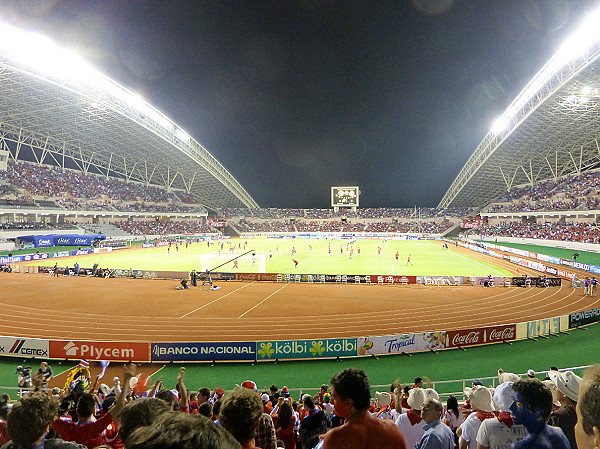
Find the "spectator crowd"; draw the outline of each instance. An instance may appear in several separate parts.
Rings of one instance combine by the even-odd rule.
[[[7,394],[0,400],[0,439],[3,449],[86,449],[98,448],[159,449],[191,448],[304,449],[454,449],[489,448],[590,449],[600,447],[600,365],[589,368],[582,378],[570,371],[559,371],[553,366],[542,381],[530,369],[526,378],[499,370],[497,387],[487,387],[478,379],[464,389],[462,402],[450,395],[444,403],[428,378],[416,378],[412,385],[391,384],[389,391],[377,392],[373,400],[368,378],[362,370],[349,367],[339,372],[313,396],[307,393],[296,399],[286,385],[280,389],[275,385],[260,391],[255,382],[248,379],[228,393],[220,386],[212,390],[204,386],[191,392],[185,385],[185,368],[181,368],[173,388],[163,385],[160,377],[151,385],[148,376],[136,374],[136,365],[131,363],[124,368],[122,377],[114,377],[112,386],[95,382],[87,389],[87,383],[75,380],[66,391],[45,388],[52,376],[51,370],[45,362],[23,387],[20,399],[13,404]]]

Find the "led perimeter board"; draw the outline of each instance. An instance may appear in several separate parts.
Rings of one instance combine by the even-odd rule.
[[[359,186],[353,186],[351,187],[331,187],[331,203],[332,207],[353,207],[355,208],[359,206]]]

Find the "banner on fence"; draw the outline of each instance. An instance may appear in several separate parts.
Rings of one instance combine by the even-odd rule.
[[[514,340],[516,339],[516,325],[513,324],[506,325],[494,326],[475,329],[467,329],[452,331],[446,331],[446,338],[445,347],[449,348],[461,346],[468,346]]]
[[[566,319],[561,329],[561,317],[553,317],[551,318],[543,319],[520,323],[517,324],[517,339],[534,338],[538,337],[542,335],[545,336],[558,333],[562,330],[566,330],[567,324]]]
[[[423,351],[444,349],[446,336],[446,332],[434,332],[436,333],[405,334],[371,337],[362,337],[357,339],[357,355],[361,356],[368,355],[376,355],[406,353]]]
[[[338,339],[322,339],[300,340],[264,341],[257,342],[257,354],[258,360],[295,359],[325,358],[355,356],[357,355],[357,338],[340,338]]]
[[[569,328],[573,328],[584,325],[594,323],[600,321],[600,308],[597,308],[589,310],[574,313],[569,315]]]
[[[0,337],[0,356],[14,356],[38,358],[49,358],[49,344],[48,340],[36,339],[29,339],[13,337]]]
[[[149,354],[149,344],[136,342],[100,341],[87,341],[60,340],[49,342],[50,358],[63,359],[78,359],[97,360],[120,361],[139,361],[146,362],[150,361]]]
[[[256,358],[256,342],[200,342],[196,343],[152,343],[151,348],[151,362],[178,361],[200,362],[205,361],[254,361]]]

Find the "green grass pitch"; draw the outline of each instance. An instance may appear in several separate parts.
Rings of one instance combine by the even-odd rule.
[[[244,243],[248,243],[245,250],[255,250],[257,254],[266,254],[266,272],[310,274],[339,274],[360,275],[369,274],[392,275],[432,275],[471,276],[510,276],[509,272],[493,265],[455,251],[452,244],[448,250],[442,249],[441,241],[423,240],[358,240],[348,247],[353,247],[352,258],[347,247],[348,240],[282,239],[257,238],[245,240],[237,238],[231,240],[231,246],[235,246],[235,251],[230,254],[228,242],[224,243],[220,263],[244,253]],[[53,266],[56,261],[59,266],[71,266],[78,261],[82,267],[90,267],[97,262],[103,268],[180,271],[201,270],[201,254],[216,253],[221,249],[218,244],[195,243],[186,248],[182,244],[176,252],[174,244],[167,253],[167,247],[121,250],[105,253],[39,261],[30,264]],[[257,266],[253,266],[250,260],[239,259],[237,272],[257,272]],[[216,271],[236,272],[231,261]],[[297,252],[294,258],[299,262],[296,268],[291,255],[293,247]],[[406,262],[410,253],[412,265]],[[213,268],[218,264],[213,260]],[[377,254],[381,247],[381,255]],[[396,261],[396,251],[399,255]]]

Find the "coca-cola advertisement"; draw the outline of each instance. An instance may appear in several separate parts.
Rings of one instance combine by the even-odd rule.
[[[516,325],[514,324],[508,325],[495,326],[473,329],[466,329],[446,332],[446,339],[445,346],[448,348],[469,346],[490,343],[496,343],[505,341],[516,340]]]

